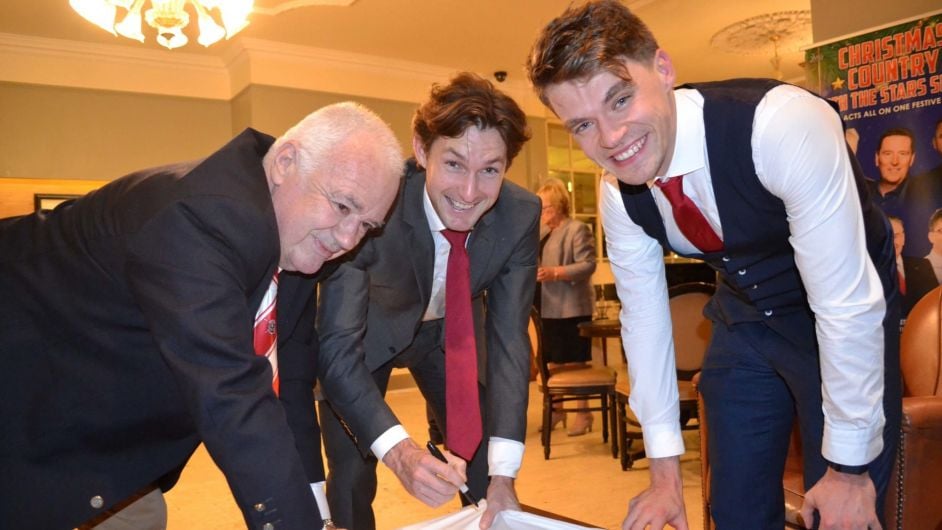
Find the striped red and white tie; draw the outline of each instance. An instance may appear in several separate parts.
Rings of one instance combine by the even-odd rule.
[[[271,365],[273,376],[272,386],[276,396],[279,391],[279,377],[277,357],[277,335],[276,322],[277,318],[276,301],[278,286],[278,273],[276,270],[268,290],[263,298],[256,315],[254,327],[254,348],[256,355],[265,356]]]

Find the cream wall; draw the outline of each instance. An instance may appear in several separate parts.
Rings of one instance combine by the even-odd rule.
[[[215,100],[0,82],[0,177],[88,179],[111,179],[140,168],[203,156],[223,143],[231,136],[231,115],[229,102]]]
[[[112,179],[141,168],[206,156],[248,126],[277,136],[310,112],[324,105],[347,100],[354,100],[372,109],[389,123],[407,155],[411,153],[411,122],[417,103],[264,85],[249,85],[229,101],[4,82],[0,82],[0,177],[58,179]],[[535,140],[526,145],[509,171],[508,178],[526,187],[532,187],[546,171],[545,126],[542,118],[530,118]]]
[[[328,104],[349,100],[363,104],[381,116],[392,128],[406,155],[412,156],[412,137],[411,122],[418,103],[394,101],[368,97],[328,93],[262,85],[252,85],[240,93],[233,101],[233,118],[233,133],[240,131],[248,125],[274,135],[280,134],[312,110]],[[529,117],[528,121],[533,133],[533,139],[525,145],[508,172],[507,178],[525,187],[535,189],[535,184],[546,172],[545,119]]]
[[[233,107],[245,107],[247,112],[233,115],[233,134],[250,126],[275,136],[279,135],[309,113],[323,106],[344,101],[354,101],[364,105],[378,114],[390,125],[405,152],[411,152],[410,141],[411,136],[410,129],[412,116],[418,104],[372,98],[263,85],[251,85],[234,98]]]
[[[862,2],[858,0],[811,0],[813,38],[815,42],[821,42],[916,16],[940,9],[940,0],[918,0],[874,1]]]

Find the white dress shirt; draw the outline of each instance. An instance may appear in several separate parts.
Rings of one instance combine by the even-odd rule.
[[[823,455],[827,460],[848,465],[868,464],[882,449],[884,365],[882,320],[886,311],[882,285],[867,252],[861,208],[839,118],[824,101],[795,86],[781,85],[769,91],[758,105],[753,123],[752,154],[760,184],[784,202],[796,264],[816,319],[816,332],[820,355],[824,417]],[[628,217],[614,176],[606,175],[602,178],[600,204],[608,251],[622,307],[620,317],[632,391],[629,403],[643,426],[646,453],[652,458],[679,455],[684,449],[678,419],[678,401],[671,324],[661,246]],[[695,202],[721,239],[723,234],[712,186],[703,119],[703,96],[694,89],[675,90],[678,126],[674,153],[666,175],[656,176],[656,180],[684,174],[683,191]],[[697,252],[676,227],[669,202],[655,185],[652,192],[672,246],[680,252]]]
[[[447,263],[451,247],[441,231],[446,228],[432,205],[427,189],[423,189],[423,199],[424,209],[435,247],[432,289],[429,304],[423,316],[423,321],[444,318],[445,286]],[[516,477],[521,466],[525,446],[521,442],[504,438],[491,436],[488,445],[488,457],[489,475]],[[396,425],[385,432],[371,445],[371,449],[378,459],[382,460],[382,456],[398,442],[409,437],[402,425]]]

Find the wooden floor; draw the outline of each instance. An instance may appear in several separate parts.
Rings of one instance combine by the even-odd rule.
[[[535,384],[531,384],[528,433],[523,466],[517,481],[517,492],[522,503],[608,529],[619,528],[626,512],[628,500],[647,485],[647,460],[639,460],[631,471],[622,471],[617,460],[612,459],[609,446],[602,443],[598,414],[593,432],[581,437],[567,437],[561,425],[553,432],[551,460],[544,460],[538,432],[541,408],[541,396]],[[169,514],[169,530],[225,530],[245,528],[241,514],[234,504],[224,479],[202,447],[187,466],[177,486],[167,494]],[[378,530],[389,530],[455,511],[459,508],[458,500],[438,509],[429,508],[407,494],[393,474],[380,465],[378,494],[374,505]],[[697,431],[684,431],[687,451],[681,458],[688,523],[692,530],[702,530],[699,448]],[[424,401],[415,388],[390,391],[388,400],[406,428],[419,443],[424,443],[427,431],[425,424]]]

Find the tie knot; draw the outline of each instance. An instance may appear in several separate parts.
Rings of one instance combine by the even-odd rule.
[[[445,229],[441,231],[441,232],[446,239],[451,244],[452,248],[464,248],[465,243],[467,239],[469,232],[465,232],[457,231],[449,229]]]
[[[660,180],[656,180],[655,184],[663,191],[666,196],[671,197],[682,194],[682,187],[683,175],[679,175],[668,179]]]

